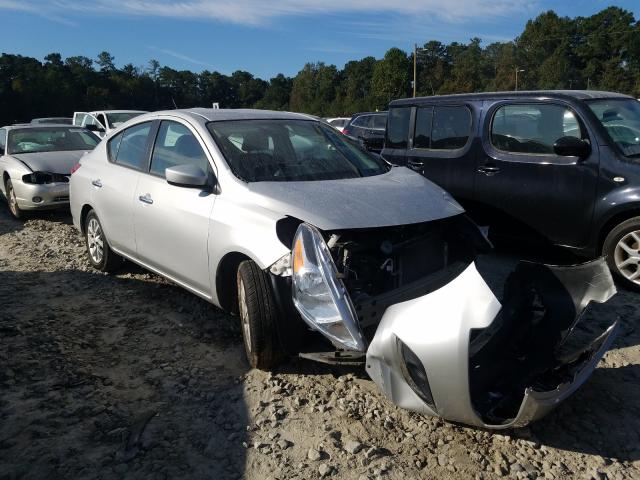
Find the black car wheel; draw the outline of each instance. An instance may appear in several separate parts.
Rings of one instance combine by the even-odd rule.
[[[11,214],[14,218],[19,219],[24,217],[24,212],[20,208],[17,202],[17,198],[15,192],[11,179],[7,179],[5,186],[5,190],[8,204],[9,210]]]
[[[640,290],[640,217],[634,217],[617,225],[607,236],[604,242],[602,252],[606,257],[610,269],[619,279],[624,285],[633,290]]]

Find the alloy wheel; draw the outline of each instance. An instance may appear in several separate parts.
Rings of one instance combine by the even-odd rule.
[[[627,279],[639,285],[640,285],[640,230],[636,230],[628,233],[619,240],[614,251],[614,260],[616,267],[621,275]]]
[[[17,217],[18,216],[18,212],[17,199],[15,193],[15,191],[11,183],[9,182],[7,186],[8,193],[7,197],[8,197],[9,208],[13,215]]]
[[[99,264],[102,262],[104,254],[104,236],[100,224],[96,218],[91,218],[88,223],[87,228],[87,243],[90,256],[94,263]]]

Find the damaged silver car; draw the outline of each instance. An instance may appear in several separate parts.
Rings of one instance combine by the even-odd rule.
[[[576,333],[589,302],[606,302],[616,291],[603,259],[563,268],[523,262],[508,276],[500,303],[475,266],[476,255],[491,248],[485,237],[447,193],[410,169],[393,166],[368,153],[313,116],[280,112],[195,109],[144,114],[126,123],[80,161],[70,181],[71,206],[74,222],[85,238],[90,264],[103,271],[117,270],[124,257],[162,275],[208,301],[239,316],[248,362],[256,368],[271,368],[289,354],[333,364],[362,364],[371,378],[394,403],[408,409],[475,426],[501,428],[525,425],[548,412],[584,383],[612,341],[617,325],[613,324],[592,339]]]

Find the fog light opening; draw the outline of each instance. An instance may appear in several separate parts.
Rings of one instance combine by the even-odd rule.
[[[435,412],[437,412],[431,391],[426,372],[422,363],[414,352],[396,336],[398,353],[401,360],[400,364],[403,376],[409,385],[416,394],[422,400]]]
[[[38,196],[34,196],[32,199],[33,202],[36,203],[41,203],[43,201],[42,197]]]

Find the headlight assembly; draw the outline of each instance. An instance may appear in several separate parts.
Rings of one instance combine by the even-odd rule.
[[[310,225],[303,223],[298,228],[293,242],[292,257],[292,270],[293,302],[302,317],[313,329],[317,330],[331,340],[336,346],[350,350],[365,351],[366,347],[354,310],[343,283],[337,276],[337,271],[329,250],[319,231]]]

